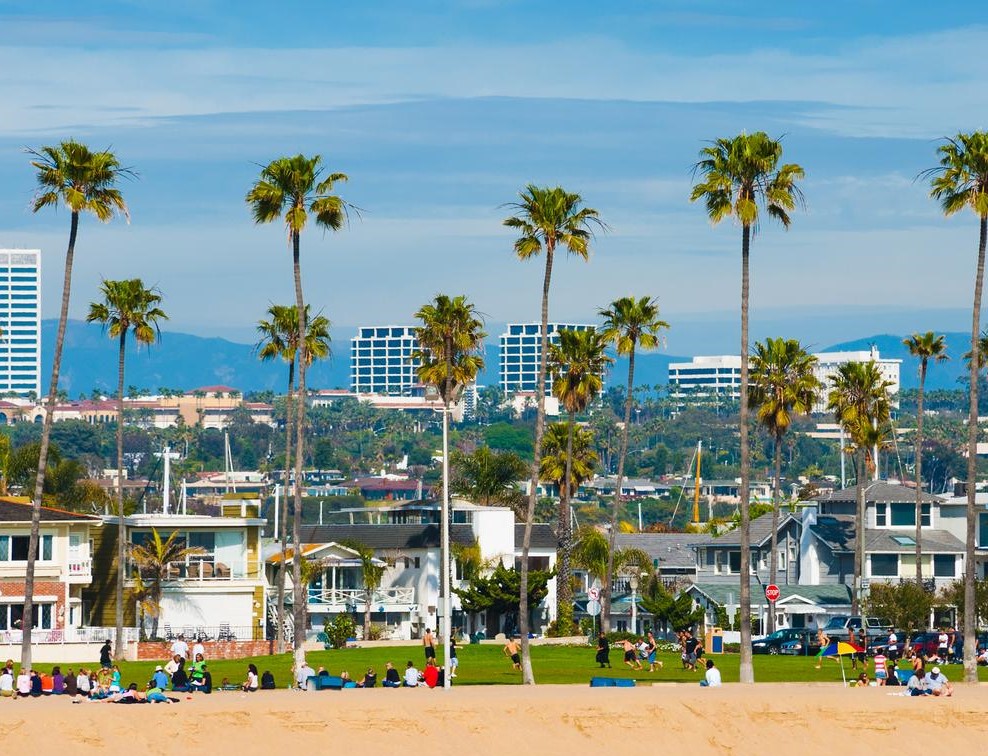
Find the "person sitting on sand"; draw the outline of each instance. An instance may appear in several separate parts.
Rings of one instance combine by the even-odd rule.
[[[32,687],[31,671],[29,669],[22,667],[16,681],[16,686],[18,697],[25,697],[30,696]]]
[[[43,673],[40,675],[41,679],[41,688],[42,694],[47,696],[52,694],[54,689],[54,680],[52,674],[47,673]]]
[[[30,675],[31,685],[31,689],[30,693],[32,697],[39,697],[43,694],[43,689],[41,675],[35,670],[31,670]]]
[[[511,659],[515,670],[521,670],[520,647],[519,641],[513,638],[509,638],[503,648],[503,653]]]
[[[392,663],[389,660],[386,664],[386,675],[384,680],[382,683],[382,687],[391,688],[396,688],[401,687],[401,678],[398,671],[394,667]]]
[[[184,659],[180,661],[178,668],[172,676],[171,679],[171,690],[178,692],[189,692],[189,679],[184,667]]]
[[[183,658],[177,655],[172,655],[166,663],[163,669],[170,679],[173,674],[177,671]]]
[[[907,693],[911,696],[931,695],[931,692],[926,681],[926,676],[915,671],[907,685]]]
[[[301,690],[306,690],[308,686],[308,678],[317,676],[317,674],[306,661],[296,671],[296,687]],[[318,676],[322,676],[325,672],[324,668],[320,667]]]
[[[701,687],[718,687],[722,686],[722,680],[720,671],[716,667],[714,661],[711,659],[707,659],[705,666],[706,666],[705,679],[699,682]]]
[[[377,679],[376,674],[372,668],[369,668],[366,672],[362,680],[357,682],[357,687],[364,688],[372,688],[376,686]]]
[[[407,663],[404,675],[403,686],[406,687],[416,687],[419,685],[420,675],[418,671],[414,666],[413,662],[409,660]]]
[[[887,663],[887,676],[884,685],[887,686],[900,686],[901,683],[897,674],[896,660],[889,659]]]
[[[635,645],[629,639],[624,639],[618,642],[624,652],[624,663],[632,669],[641,670],[642,666],[637,657]]]
[[[87,698],[91,691],[89,671],[84,668],[80,668],[76,677],[76,687],[79,694]]]
[[[146,700],[151,703],[164,703],[169,704],[173,703],[172,699],[166,696],[162,688],[155,687],[150,683],[145,695]]]
[[[167,687],[170,681],[170,676],[166,673],[161,665],[156,666],[156,667],[151,680],[153,687],[161,688],[163,690]]]
[[[926,685],[932,696],[939,696],[948,697],[952,696],[953,690],[952,685],[941,671],[939,667],[933,667],[931,671],[926,675],[925,680]]]
[[[276,689],[276,684],[272,673],[268,670],[266,670],[261,677],[261,689],[266,690],[272,690]],[[226,689],[226,685],[224,683],[224,689]]]
[[[868,676],[866,672],[861,672],[857,679],[855,681],[858,687],[868,687],[870,683]]]
[[[430,658],[427,662],[423,674],[423,681],[430,689],[434,689],[439,681],[439,669],[436,665],[434,658]]]
[[[0,697],[14,697],[14,678],[9,668],[5,667],[0,673]]]
[[[352,679],[347,671],[343,670],[340,674],[340,678],[342,682],[342,688],[353,688],[357,687],[357,683]]]
[[[248,666],[247,677],[241,689],[245,692],[256,692],[259,686],[258,673],[257,667],[252,662]]]
[[[206,664],[201,653],[196,658],[191,667],[189,679],[189,688],[193,691],[199,691],[204,690],[206,686],[206,682],[205,678],[207,673]]]

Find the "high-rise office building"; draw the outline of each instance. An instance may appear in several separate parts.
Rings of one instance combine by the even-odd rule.
[[[0,392],[14,392],[25,396],[32,393],[39,396],[41,392],[40,374],[41,370],[41,275],[40,250],[0,249],[0,328],[2,332],[0,343]]]
[[[529,324],[507,324],[507,331],[500,336],[499,345],[499,382],[501,390],[505,392],[536,392],[541,354],[541,326],[538,322]],[[559,330],[593,330],[596,326],[585,324],[548,323],[548,343],[559,343]],[[546,393],[551,393],[551,381],[547,380]]]
[[[411,395],[414,386],[420,383],[417,374],[419,362],[411,356],[419,348],[414,326],[369,326],[359,328],[356,336],[351,339],[351,390],[356,393],[369,393],[395,395]]]

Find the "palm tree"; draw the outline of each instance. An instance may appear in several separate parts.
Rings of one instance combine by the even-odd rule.
[[[924,174],[931,178],[931,196],[940,202],[944,214],[948,216],[969,208],[979,217],[979,241],[972,318],[969,400],[968,437],[968,473],[967,492],[968,502],[965,558],[964,657],[965,681],[972,682],[977,681],[976,653],[975,570],[975,538],[978,516],[975,503],[977,464],[976,454],[978,429],[978,386],[980,313],[985,263],[986,244],[988,240],[988,131],[976,131],[969,134],[960,133],[938,147],[939,165]]]
[[[920,362],[919,378],[920,377],[917,401],[917,426],[915,442],[915,474],[916,490],[915,513],[915,550],[917,583],[922,586],[922,566],[921,562],[922,546],[922,530],[921,526],[923,489],[922,478],[923,433],[924,411],[924,392],[929,360],[940,362],[947,360],[945,337],[929,331],[924,333],[916,333],[903,341],[912,356],[919,358]]]
[[[269,320],[259,321],[257,328],[262,340],[256,345],[259,358],[263,361],[279,358],[288,362],[288,385],[286,401],[286,422],[284,486],[284,496],[281,502],[280,523],[278,537],[281,544],[281,560],[279,564],[277,582],[277,625],[276,652],[284,653],[284,599],[286,571],[288,500],[287,496],[291,465],[295,371],[298,348],[298,311],[296,306],[272,305],[268,308]],[[314,359],[323,359],[330,354],[329,320],[321,314],[310,320],[306,311],[307,331],[305,353],[310,366]]]
[[[607,570],[612,569],[619,573],[625,567],[633,566],[643,571],[650,568],[652,564],[651,556],[642,550],[631,547],[611,550],[610,539],[594,526],[583,526],[576,535],[573,553],[573,561],[576,566],[586,571],[589,575],[600,579],[604,578]]]
[[[103,301],[91,303],[86,322],[101,324],[108,336],[118,341],[117,423],[116,428],[117,456],[117,511],[119,519],[118,536],[118,561],[122,565],[126,556],[123,493],[123,440],[125,361],[127,335],[132,332],[137,344],[153,345],[160,337],[159,322],[169,318],[160,307],[162,297],[156,288],[146,288],[141,279],[105,280],[100,284]],[[123,648],[123,603],[124,571],[120,568],[117,572],[115,648]]]
[[[658,347],[662,331],[669,328],[669,324],[660,319],[657,301],[651,297],[621,297],[599,313],[604,319],[603,329],[608,341],[614,343],[619,355],[627,355],[629,359],[629,368],[625,402],[624,423],[622,431],[615,493],[612,505],[610,536],[610,553],[615,554],[614,541],[617,530],[618,514],[621,507],[621,491],[623,483],[634,391],[635,356],[638,350],[650,350]],[[610,613],[610,589],[614,573],[612,564],[607,571],[602,598],[602,630],[609,631]]]
[[[335,184],[346,181],[348,177],[342,173],[323,174],[320,155],[308,157],[300,155],[275,159],[262,169],[259,177],[244,199],[250,207],[255,223],[262,224],[284,219],[292,247],[293,273],[298,320],[297,339],[299,354],[296,423],[293,541],[298,546],[300,539],[302,507],[302,477],[306,398],[306,370],[310,361],[306,352],[307,316],[303,294],[300,260],[300,238],[311,213],[317,226],[334,231],[340,230],[346,222],[351,205],[332,193]],[[295,629],[292,646],[297,651],[305,641],[305,602],[301,580],[301,553],[297,547],[293,552],[294,612]]]
[[[547,188],[529,184],[520,194],[520,201],[507,205],[518,213],[504,220],[503,225],[518,230],[519,236],[513,244],[516,255],[524,261],[545,252],[545,262],[541,306],[540,359],[537,386],[537,405],[532,472],[522,545],[519,606],[523,684],[534,684],[529,645],[528,563],[540,468],[541,443],[545,424],[545,403],[548,349],[548,302],[553,261],[556,250],[560,247],[584,260],[588,260],[593,227],[605,228],[594,208],[584,207],[580,194],[567,192],[561,187]]]
[[[837,422],[845,431],[855,451],[857,509],[855,531],[856,544],[854,564],[855,585],[852,597],[852,613],[857,614],[863,598],[862,580],[865,558],[865,491],[870,450],[879,443],[890,418],[889,390],[893,384],[885,380],[875,362],[849,362],[839,365],[828,396],[828,410],[833,411]]]
[[[25,627],[32,627],[35,565],[38,549],[41,507],[54,407],[58,397],[58,381],[70,300],[72,269],[80,215],[88,212],[102,222],[108,222],[118,213],[130,218],[121,192],[116,187],[117,179],[135,176],[132,171],[121,166],[115,155],[108,151],[92,152],[87,146],[69,139],[55,146],[47,146],[27,152],[32,156],[31,164],[36,170],[37,191],[32,204],[32,211],[36,213],[42,209],[63,205],[70,211],[70,230],[64,268],[61,306],[41,439],[39,462],[34,491],[31,529],[25,579],[25,594],[23,621]],[[31,659],[31,633],[25,633],[22,642],[22,665],[30,667]]]
[[[483,323],[472,304],[462,295],[451,298],[445,295],[437,295],[432,302],[421,307],[415,316],[423,324],[414,330],[420,347],[412,357],[419,360],[418,375],[423,384],[435,387],[443,403],[443,493],[441,507],[441,573],[443,604],[444,679],[446,688],[450,686],[450,661],[451,613],[449,527],[450,522],[449,501],[449,420],[450,404],[459,399],[464,387],[475,381],[478,373],[485,366],[482,355],[484,338]]]
[[[362,543],[350,540],[344,540],[341,545],[356,552],[361,563],[361,569],[365,598],[365,606],[363,628],[363,640],[370,640],[371,626],[371,617],[374,592],[379,588],[387,568],[380,560],[375,558],[373,549]]]
[[[206,552],[201,547],[187,547],[179,537],[179,531],[172,532],[165,541],[156,529],[152,528],[150,538],[139,544],[131,544],[129,548],[129,557],[137,573],[136,578],[143,589],[144,598],[143,602],[147,612],[152,616],[152,628],[151,637],[156,639],[162,598],[162,585],[168,578],[173,564],[186,562],[190,557],[204,556]],[[124,571],[121,561],[120,572]]]
[[[756,343],[752,363],[750,401],[758,420],[774,439],[774,480],[769,584],[776,584],[778,563],[777,550],[781,480],[782,443],[795,415],[806,415],[812,411],[821,385],[814,372],[817,359],[806,352],[797,340],[768,338],[764,343]],[[774,605],[769,614],[768,633],[775,631]]]
[[[520,494],[516,484],[527,472],[528,466],[515,452],[497,452],[483,445],[470,454],[453,451],[451,457],[453,472],[451,480],[451,492],[455,495],[463,496],[474,502],[485,506],[506,505],[518,511]]]
[[[573,437],[576,414],[584,411],[601,392],[603,385],[602,373],[614,360],[606,354],[607,343],[606,336],[595,329],[581,331],[564,329],[559,332],[559,342],[549,347],[549,365],[554,377],[552,390],[569,416],[565,462],[567,466],[556,482],[561,481],[557,533],[559,543],[556,586],[557,600],[557,633],[562,636],[572,635],[572,601],[570,556],[572,548],[572,529],[570,503],[575,489],[569,482],[575,478],[570,469],[573,452]],[[543,440],[543,454],[547,447]]]
[[[765,212],[788,228],[790,224],[790,213],[801,200],[801,192],[796,182],[805,175],[798,164],[781,164],[782,142],[769,138],[763,131],[717,140],[700,152],[700,160],[694,165],[694,174],[699,173],[703,179],[692,188],[690,201],[704,200],[708,216],[713,224],[734,216],[742,226],[741,317],[741,372],[739,424],[740,436],[740,533],[742,566],[750,561],[749,503],[750,458],[748,416],[748,357],[749,257],[752,233],[758,226],[760,206],[764,206]],[[741,622],[740,679],[741,683],[752,683],[754,679],[751,656],[750,623]],[[742,570],[739,593],[741,617],[750,616],[750,582],[747,570]]]

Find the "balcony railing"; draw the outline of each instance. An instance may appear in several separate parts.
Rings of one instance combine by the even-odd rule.
[[[71,577],[91,577],[92,573],[92,560],[88,558],[82,558],[78,559],[70,557],[68,564],[68,575]]]
[[[233,565],[213,559],[195,559],[188,562],[183,561],[169,563],[165,578],[166,581],[225,581],[242,579],[246,576],[245,571],[241,565]]]
[[[353,607],[364,607],[366,602],[366,591],[359,589],[310,588],[308,592],[308,604],[317,604],[344,609],[348,606]],[[374,590],[371,602],[373,609],[381,606],[406,608],[416,605],[415,590],[411,588],[389,588]]]
[[[115,640],[115,628],[97,627],[80,627],[78,628],[54,629],[47,630],[36,629],[31,632],[31,644],[91,643],[100,643],[107,640]],[[18,645],[22,643],[23,634],[22,630],[0,630],[0,644],[13,645]],[[138,640],[139,633],[138,628],[124,627],[124,641],[129,642]]]

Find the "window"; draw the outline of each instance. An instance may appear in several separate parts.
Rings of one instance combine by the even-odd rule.
[[[740,573],[741,561],[741,556],[740,551],[732,551],[728,553],[728,573],[735,574]]]
[[[988,513],[979,513],[978,530],[978,547],[983,548],[988,547]]]
[[[934,577],[943,577],[952,578],[956,577],[956,560],[954,554],[937,554],[933,556],[933,571]]]
[[[887,504],[883,503],[876,504],[875,513],[876,527],[887,527]]]
[[[871,575],[877,577],[898,577],[898,554],[873,554],[871,557]]]
[[[787,551],[783,548],[778,551],[778,570],[787,570]]]
[[[23,604],[0,604],[0,630],[22,630]],[[54,605],[50,603],[39,603],[34,606],[33,629],[53,630],[53,611]]]
[[[875,505],[875,527],[915,527],[915,505],[911,503],[895,503],[891,504],[879,503]],[[931,506],[928,502],[922,505],[921,522],[922,527],[931,527]]]
[[[28,561],[29,535],[0,535],[0,562],[7,561]],[[53,557],[53,535],[41,535],[39,543],[39,560],[44,561],[51,561]]]

